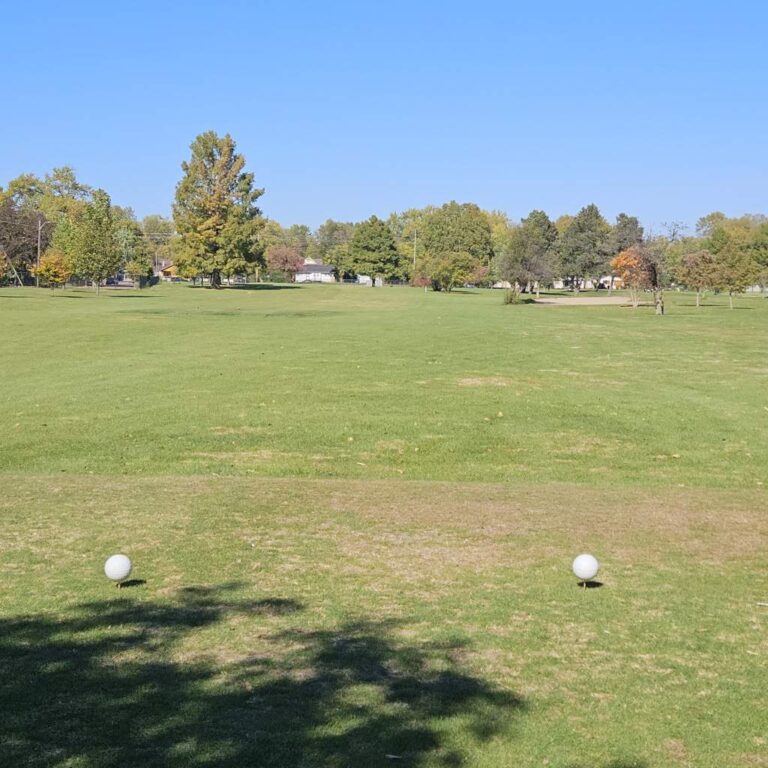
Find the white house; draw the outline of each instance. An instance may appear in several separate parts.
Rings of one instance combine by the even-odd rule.
[[[383,282],[381,278],[377,276],[374,281],[369,275],[357,275],[357,283],[362,285],[379,287],[383,286]]]
[[[311,259],[307,259],[302,267],[295,273],[295,282],[300,283],[332,283],[336,282],[333,266],[317,262]]]

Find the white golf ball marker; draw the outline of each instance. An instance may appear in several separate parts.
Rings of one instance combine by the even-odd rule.
[[[131,560],[125,554],[115,554],[108,558],[105,563],[104,568],[105,575],[110,579],[117,582],[123,581],[130,575],[132,568]]]
[[[581,554],[574,559],[572,566],[573,573],[578,579],[585,582],[591,580],[597,575],[599,568],[599,564],[596,558],[590,554]]]

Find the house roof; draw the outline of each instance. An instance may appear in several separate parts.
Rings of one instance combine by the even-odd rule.
[[[320,263],[304,264],[298,271],[297,274],[310,274],[314,273],[329,274],[334,271],[334,266]]]

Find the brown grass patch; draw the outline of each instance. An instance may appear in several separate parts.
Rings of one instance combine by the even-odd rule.
[[[184,461],[208,460],[218,462],[223,462],[239,466],[269,463],[276,460],[294,458],[300,454],[294,453],[275,451],[267,449],[259,449],[261,450],[217,452],[197,452],[189,454]]]
[[[242,426],[215,426],[210,428],[210,431],[215,434],[224,436],[235,435],[247,435],[256,434],[263,431],[262,429],[251,426],[244,425]]]
[[[378,550],[388,541],[394,550],[429,559],[446,557],[446,550],[459,551],[455,556],[466,565],[492,564],[514,552],[515,558],[541,557],[542,548],[564,549],[568,553],[576,542],[609,550],[616,559],[634,559],[641,553],[644,560],[661,558],[671,550],[712,563],[726,563],[733,558],[756,556],[768,546],[768,520],[762,513],[765,503],[764,491],[727,491],[680,489],[589,489],[561,484],[542,486],[503,486],[490,484],[399,482],[328,483],[330,495],[325,501],[333,510],[348,512],[367,519],[372,531],[383,530],[382,538],[368,544]],[[404,525],[421,529],[420,534],[393,539],[392,529]],[[433,530],[431,543],[424,529]]]
[[[501,376],[487,376],[485,377],[466,377],[458,380],[458,385],[461,387],[506,387],[514,384],[514,380]]]
[[[376,443],[377,450],[391,452],[395,452],[402,455],[407,447],[407,443],[403,440],[396,439],[394,440],[390,440],[380,441]]]

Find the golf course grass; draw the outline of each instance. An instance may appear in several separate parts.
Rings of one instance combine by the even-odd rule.
[[[166,284],[140,291],[1,289],[3,434],[0,459],[0,765],[69,768],[299,766],[549,766],[559,768],[746,767],[768,765],[768,719],[765,714],[768,604],[768,300],[709,296],[699,310],[692,295],[668,293],[665,318],[646,307],[505,305],[496,291],[425,293],[419,289],[342,286],[249,286],[216,291]],[[134,561],[131,583],[118,590],[103,577],[103,561],[117,551]],[[579,552],[592,552],[602,565],[595,584],[579,588],[569,566]]]

